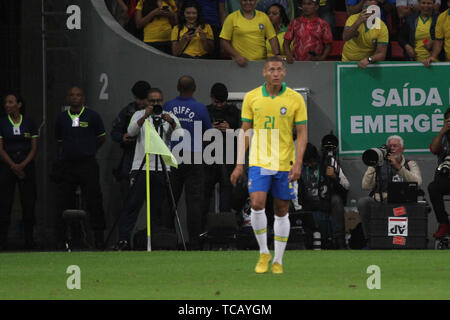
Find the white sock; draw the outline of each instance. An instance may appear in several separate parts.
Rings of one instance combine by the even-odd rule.
[[[275,216],[274,227],[274,256],[273,263],[277,262],[282,266],[282,260],[288,239],[290,231],[290,224],[289,215],[287,214],[282,217]]]
[[[260,253],[269,253],[269,251],[267,245],[267,218],[265,213],[265,209],[260,210],[256,212],[252,207],[251,209],[251,225],[252,227],[260,249]]]

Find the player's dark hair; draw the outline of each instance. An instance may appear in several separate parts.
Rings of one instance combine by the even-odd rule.
[[[266,59],[266,64],[270,62],[281,62],[286,69],[286,63],[284,59],[280,56],[271,56]]]

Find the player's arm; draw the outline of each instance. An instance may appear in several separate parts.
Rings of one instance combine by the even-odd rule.
[[[253,128],[252,122],[243,121],[241,128],[238,135],[237,158],[237,162],[236,166],[231,175],[230,180],[233,186],[236,186],[237,182],[242,176],[244,169],[245,159],[245,155],[247,150],[249,146],[250,140],[249,129]]]
[[[306,123],[302,124],[297,124],[296,127],[297,134],[296,147],[297,151],[294,165],[292,167],[289,174],[289,182],[295,181],[300,178],[303,161],[303,157],[306,147],[308,137],[307,136],[307,124]]]

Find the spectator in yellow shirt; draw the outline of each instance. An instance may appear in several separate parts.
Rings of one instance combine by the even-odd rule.
[[[284,36],[289,25],[290,21],[283,6],[278,3],[274,3],[267,9],[266,13],[273,25],[276,33],[280,48],[280,53],[283,57],[284,55],[283,45],[284,41]],[[267,57],[274,56],[269,40],[266,40]]]
[[[171,54],[171,35],[172,27],[177,24],[177,15],[176,17],[177,7],[174,0],[140,0],[136,7],[136,24],[138,29],[144,28],[144,42],[151,46],[168,54]]]
[[[388,30],[384,22],[378,17],[372,18],[370,17],[376,13],[372,10],[368,11],[369,6],[375,6],[378,2],[370,0],[364,0],[364,2],[361,13],[352,15],[347,19],[343,34],[343,39],[345,42],[342,54],[342,61],[359,61],[358,66],[361,68],[366,68],[368,64],[385,60],[389,38]]]
[[[172,44],[172,55],[188,58],[206,58],[214,51],[214,39],[212,29],[210,25],[205,23],[200,6],[196,1],[184,1],[180,11],[178,25],[173,28],[171,36]]]
[[[408,16],[400,31],[398,39],[400,45],[405,51],[410,60],[422,61],[430,57],[433,43],[435,36],[435,28],[438,16],[438,14],[433,12],[435,0],[419,0],[419,12],[414,12]]]
[[[435,35],[436,39],[433,43],[433,46],[431,56],[424,60],[423,62],[425,66],[429,67],[432,62],[438,62],[438,57],[443,47],[445,52],[446,61],[450,61],[450,9],[448,9],[441,13],[438,18],[436,25]],[[448,7],[450,7],[450,0],[447,0]]]
[[[268,39],[272,48],[274,55],[280,55],[280,49],[274,28],[267,15],[263,12],[255,10],[257,0],[240,0],[241,9],[233,12],[226,18],[220,36],[222,49],[234,59],[238,65],[242,67],[246,66],[249,60],[264,60],[267,56],[265,41]]]

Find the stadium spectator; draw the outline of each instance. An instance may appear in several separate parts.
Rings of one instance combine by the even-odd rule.
[[[345,42],[342,54],[342,61],[359,61],[358,66],[362,68],[366,68],[368,64],[384,60],[386,56],[389,39],[389,35],[388,30],[384,22],[377,17],[376,16],[373,25],[369,26],[369,22],[374,20],[367,20],[372,16],[373,12],[368,12],[367,9],[370,5],[375,5],[376,1],[368,0],[363,0],[363,4],[361,13],[350,16],[346,22],[343,34],[343,39]],[[379,28],[377,25],[379,22]]]
[[[140,29],[144,28],[143,41],[153,47],[168,54],[171,54],[171,35],[172,27],[177,24],[177,7],[174,0],[139,0],[137,5],[135,14],[137,27]]]
[[[421,1],[417,0],[396,0],[396,5],[397,15],[401,20],[405,19],[411,14],[415,13],[419,13],[421,10],[419,2]],[[433,6],[432,4],[432,9],[433,9],[435,13],[439,13],[441,4],[441,0],[435,0]]]
[[[240,127],[240,110],[233,104],[227,103],[228,95],[228,89],[223,83],[215,83],[210,90],[211,104],[207,106],[208,111],[213,128],[220,131],[222,135],[223,141],[222,145],[223,149],[220,154],[214,153],[212,155],[217,162],[210,164],[205,164],[205,198],[203,210],[202,226],[202,230],[206,228],[207,217],[210,207],[210,200],[214,190],[214,186],[219,182],[220,190],[220,198],[219,207],[221,212],[230,212],[232,201],[232,186],[230,180],[231,172],[233,171],[236,158],[236,148],[231,149],[233,156],[232,161],[227,161],[227,155],[229,156],[227,148],[227,136],[226,131],[235,130]],[[237,139],[233,139],[233,146],[236,146]]]
[[[259,0],[256,5],[256,10],[262,11],[267,13],[267,11],[272,5],[277,4],[282,6],[285,11],[288,18],[290,20],[294,19],[296,16],[296,6],[298,5],[296,1],[292,0]]]
[[[119,241],[113,249],[121,251],[130,249],[130,238],[138,217],[139,213],[146,198],[146,179],[144,161],[145,163],[145,133],[146,129],[144,124],[146,120],[153,126],[166,144],[170,145],[170,138],[173,131],[181,127],[179,121],[172,113],[164,112],[160,113],[155,111],[155,106],[162,108],[163,98],[162,91],[156,88],[152,88],[148,92],[145,109],[138,110],[133,115],[128,127],[128,135],[137,138],[131,172],[129,182],[131,192],[128,194],[127,201],[120,219],[119,230]],[[163,169],[160,155],[150,154],[149,158],[150,178],[150,224],[152,234],[157,233],[162,230],[163,226],[162,219],[162,206],[167,194],[166,178]],[[168,172],[171,167],[167,167]]]
[[[180,92],[178,97],[164,104],[164,110],[168,112],[172,112],[179,120],[184,131],[184,136],[181,142],[177,142],[173,141],[176,137],[172,137],[172,151],[179,161],[179,167],[171,169],[171,182],[175,203],[178,203],[184,187],[186,191],[187,224],[189,236],[189,249],[194,250],[200,249],[200,240],[202,209],[204,197],[203,144],[203,133],[207,130],[211,128],[211,122],[207,111],[206,106],[196,101],[193,97],[196,87],[195,80],[190,76],[186,75],[181,77],[178,81],[177,90]],[[168,216],[173,217],[172,213]]]
[[[333,239],[333,244],[336,249],[345,249],[344,201],[346,193],[349,189],[350,185],[335,157],[328,158],[326,154],[320,156],[316,147],[312,144],[308,143],[304,154],[303,163],[303,167],[300,179],[298,183],[298,194],[299,202],[306,211],[320,211],[331,215],[332,219]]]
[[[137,0],[115,0],[116,6],[118,10],[117,17],[118,21],[124,28],[127,31],[136,37],[142,40],[143,32],[137,28],[136,23],[135,16],[136,10]]]
[[[400,32],[398,41],[400,45],[405,51],[410,60],[422,61],[430,57],[433,43],[435,39],[435,30],[438,14],[433,12],[433,8],[434,0],[419,0],[419,12],[414,12],[408,16],[405,23],[404,23]]]
[[[4,100],[4,106],[7,115],[0,119],[0,183],[2,190],[0,193],[0,250],[5,249],[7,245],[8,232],[16,185],[18,185],[22,210],[22,215],[26,249],[32,249],[35,245],[33,237],[33,229],[35,221],[35,212],[36,192],[35,169],[34,160],[37,152],[38,144],[38,131],[34,121],[30,118],[23,115],[24,107],[24,103],[21,97],[16,94],[7,94]]]
[[[293,63],[294,60],[301,61],[316,61],[325,60],[330,52],[332,47],[332,33],[330,27],[326,21],[318,17],[319,4],[319,0],[304,0],[302,3],[303,12],[302,16],[297,18],[290,23],[284,38],[284,50],[286,57],[288,63]],[[293,49],[291,52],[290,47],[292,40],[293,42]]]
[[[390,14],[395,14],[395,6],[396,0],[374,0],[372,4],[376,5],[380,8],[381,20],[385,23],[387,24],[387,15]],[[347,11],[349,16],[356,14],[357,14],[363,10],[364,4],[367,0],[347,0]]]
[[[435,215],[439,224],[438,230],[434,235],[435,239],[443,236],[450,231],[450,223],[445,207],[443,196],[450,193],[450,176],[447,171],[447,175],[442,169],[437,171],[432,182],[428,185],[428,190]],[[443,126],[437,135],[433,139],[430,148],[432,153],[438,157],[438,167],[449,163],[448,158],[450,155],[450,108],[448,108],[444,116],[444,122]]]
[[[194,1],[184,1],[179,13],[178,24],[172,30],[171,34],[172,46],[172,53],[174,56],[178,56],[186,58],[206,58],[210,56],[214,49],[214,42],[213,33],[210,25],[205,23],[203,17],[201,9],[198,3]]]
[[[431,56],[424,60],[424,65],[428,67],[430,66],[431,62],[437,62],[443,47],[445,54],[445,61],[450,61],[450,9],[448,9],[441,13],[438,18],[436,25],[435,35],[436,39],[433,43],[432,51]],[[450,0],[447,0],[447,6],[450,7]]]
[[[261,60],[267,57],[265,41],[268,39],[272,48],[272,52],[276,55],[280,55],[280,50],[274,27],[265,13],[255,10],[256,4],[256,0],[241,0],[241,9],[232,13],[226,18],[220,35],[222,48],[226,54],[231,55],[238,65],[242,67],[246,66],[249,60]]]
[[[387,194],[388,184],[392,182],[417,182],[419,186],[422,184],[422,178],[419,166],[415,161],[406,159],[403,154],[404,148],[404,144],[403,140],[399,135],[389,136],[386,143],[391,152],[384,161],[380,169],[381,178],[376,176],[376,166],[369,166],[366,171],[362,180],[362,189],[371,191],[368,197],[360,198],[357,203],[357,207],[359,212],[364,235],[366,240],[369,239],[370,207],[372,203],[380,202],[380,192],[384,202],[387,198]],[[381,185],[378,185],[377,181],[381,181]]]
[[[284,36],[290,21],[287,15],[283,6],[277,3],[274,3],[267,9],[266,13],[273,25],[276,33],[280,48],[280,54],[284,57],[284,48],[283,50]],[[266,42],[267,57],[274,56],[270,43],[267,39]]]
[[[119,113],[112,125],[111,136],[113,141],[119,144],[123,151],[119,165],[114,171],[115,178],[120,184],[122,200],[124,204],[129,191],[129,176],[132,166],[136,142],[136,137],[130,136],[127,130],[133,115],[136,111],[144,109],[147,105],[147,95],[151,87],[149,83],[145,81],[138,81],[133,86],[131,90],[135,100],[123,108]]]
[[[331,29],[333,35],[336,39],[335,24],[334,10],[335,4],[335,0],[320,0],[319,9],[318,14],[320,18],[326,21],[329,25]]]
[[[210,25],[212,29],[214,38],[214,51],[212,57],[215,58],[220,58],[220,39],[219,37],[221,29],[227,15],[225,0],[217,0],[213,1],[209,0],[197,0],[197,1],[201,8],[202,13],[206,23]],[[179,7],[182,7],[183,1],[178,2]]]
[[[105,219],[99,177],[99,167],[95,157],[98,150],[105,141],[106,135],[102,119],[98,113],[84,106],[85,97],[82,89],[76,86],[69,89],[67,99],[70,106],[68,110],[60,113],[55,124],[55,135],[58,142],[58,154],[61,161],[61,181],[58,186],[56,197],[57,201],[57,224],[60,241],[64,241],[65,233],[65,226],[61,221],[63,210],[76,208],[74,198],[76,188],[80,185],[94,233],[95,247],[99,249],[104,249],[104,239]]]

